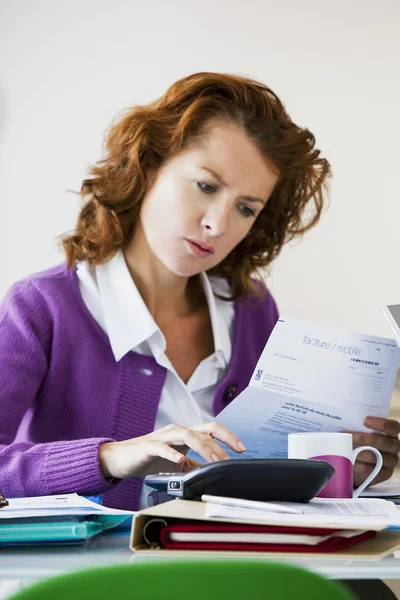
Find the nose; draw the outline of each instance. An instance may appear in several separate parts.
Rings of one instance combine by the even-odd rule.
[[[202,217],[201,224],[208,234],[214,236],[219,236],[226,232],[228,224],[230,208],[227,202],[216,202],[208,206]]]

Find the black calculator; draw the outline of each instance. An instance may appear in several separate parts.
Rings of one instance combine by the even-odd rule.
[[[144,477],[144,483],[158,492],[163,492],[172,497],[177,497],[190,500],[199,500],[203,494],[261,501],[281,501],[306,502],[315,497],[330,480],[334,474],[334,469],[327,461],[294,459],[238,459],[226,460],[204,465],[186,473],[160,473]]]

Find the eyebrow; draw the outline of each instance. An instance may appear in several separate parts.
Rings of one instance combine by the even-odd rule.
[[[218,173],[209,167],[205,166],[201,166],[200,168],[207,171],[222,185],[226,187],[228,187],[226,182],[223,179]],[[245,196],[241,196],[241,198],[247,201],[255,203],[260,203],[264,206],[266,205],[266,201],[258,197],[243,195]]]

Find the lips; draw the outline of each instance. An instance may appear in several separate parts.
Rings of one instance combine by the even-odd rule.
[[[204,243],[199,240],[191,239],[186,239],[187,244],[194,255],[201,258],[205,258],[211,256],[214,252],[214,248]]]

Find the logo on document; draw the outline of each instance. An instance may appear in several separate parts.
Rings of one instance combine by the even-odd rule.
[[[260,380],[262,375],[263,371],[264,370],[260,369],[258,370],[257,371],[257,372],[255,376],[255,380]]]

